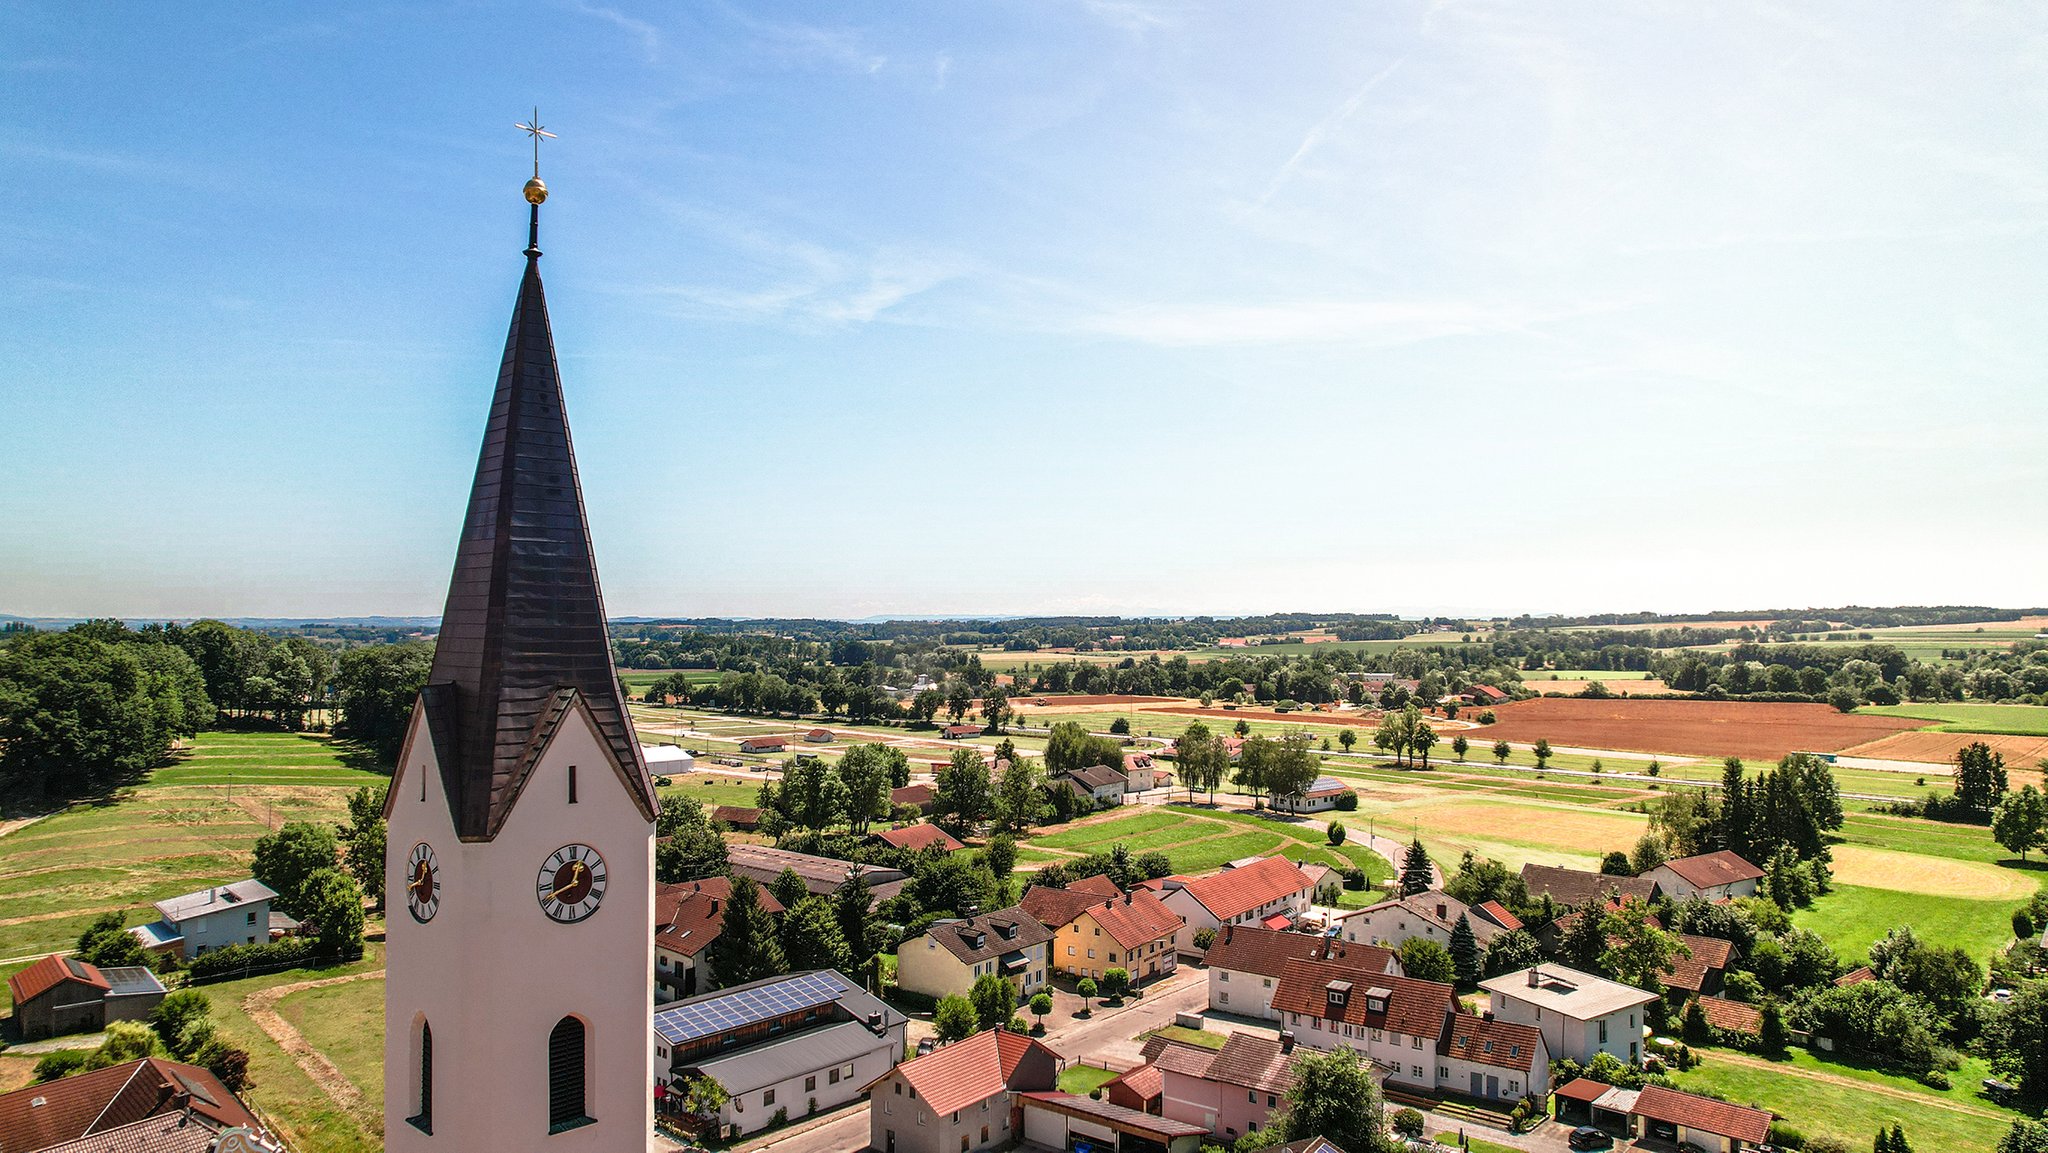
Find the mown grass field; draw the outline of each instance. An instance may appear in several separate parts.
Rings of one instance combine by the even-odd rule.
[[[1865,714],[1922,719],[1937,723],[1929,726],[1945,732],[1979,733],[2007,735],[2048,735],[2048,706],[2004,704],[1948,703],[1913,703],[1893,706],[1863,706],[1856,711]]]
[[[347,764],[358,759],[353,748],[316,734],[220,732],[202,734],[171,764],[108,802],[78,805],[36,821],[0,839],[0,958],[15,959],[71,948],[86,925],[103,912],[118,911],[131,926],[155,919],[154,901],[247,876],[254,840],[289,820],[336,821],[344,815],[347,794],[357,787],[383,788],[388,778]]]

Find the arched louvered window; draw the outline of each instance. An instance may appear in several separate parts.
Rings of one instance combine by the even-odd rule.
[[[550,1132],[561,1132],[590,1122],[586,1107],[586,1027],[581,1021],[573,1017],[564,1017],[552,1030],[549,1040],[549,1110]]]
[[[416,1072],[416,1096],[418,1107],[417,1113],[406,1120],[426,1133],[432,1134],[433,1094],[433,1041],[430,1023],[422,1021],[420,1026]]]

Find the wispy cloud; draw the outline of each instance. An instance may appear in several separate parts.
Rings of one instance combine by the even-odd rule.
[[[1268,303],[1167,304],[1117,308],[1080,319],[1077,329],[1147,344],[1176,347],[1325,342],[1359,343],[1384,347],[1458,336],[1501,334],[1535,335],[1537,326],[1570,314],[1515,305],[1486,305],[1455,301],[1390,301],[1327,299]]]
[[[866,74],[880,73],[887,65],[890,57],[871,48],[862,34],[850,29],[761,20],[738,8],[728,7],[724,10],[732,20],[756,38],[757,42],[772,55],[791,63],[820,63],[830,67]]]
[[[1169,9],[1143,0],[1082,0],[1082,10],[1100,21],[1133,33],[1146,33],[1170,24]]]
[[[1368,79],[1360,88],[1310,129],[1295,151],[1273,176],[1259,200],[1262,204],[1270,200],[1293,176],[1299,165],[1322,146],[1331,136],[1357,113],[1373,90],[1400,68],[1406,58],[1394,61]]]
[[[615,8],[592,4],[577,0],[574,7],[581,13],[614,25],[639,42],[644,59],[651,64],[657,59],[662,43],[660,32],[653,24],[626,14]]]

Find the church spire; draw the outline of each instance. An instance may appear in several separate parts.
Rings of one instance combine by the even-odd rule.
[[[548,193],[538,176],[538,142],[547,135],[536,120],[520,127],[535,137],[536,175],[524,188],[531,214],[527,257],[468,507],[428,685],[421,695],[458,835],[467,841],[494,838],[555,729],[572,710],[586,708],[635,803],[651,821],[656,803],[618,686],[538,267],[538,210]]]

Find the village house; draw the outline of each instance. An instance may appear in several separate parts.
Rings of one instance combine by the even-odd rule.
[[[835,735],[831,730],[824,728],[812,728],[805,733],[803,739],[808,743],[821,744],[830,743],[835,739]]]
[[[1457,1002],[1454,987],[1325,961],[1288,961],[1274,992],[1273,1005],[1282,1015],[1283,1028],[1293,1033],[1301,1044],[1320,1050],[1351,1049],[1365,1056],[1387,1071],[1387,1081],[1424,1093],[1437,1087],[1438,1047]]]
[[[970,1153],[1011,1144],[1021,1127],[1018,1093],[1054,1090],[1063,1061],[1057,1053],[1033,1038],[993,1028],[902,1063],[866,1087],[870,1102],[870,1148],[881,1153]]]
[[[715,877],[678,884],[657,884],[654,903],[656,1004],[660,1004],[718,988],[706,949],[719,936],[732,885],[728,877]],[[778,915],[785,910],[764,886],[757,896],[762,910]]]
[[[1764,875],[1760,868],[1731,851],[1722,850],[1668,861],[1644,872],[1641,879],[1654,881],[1664,893],[1679,901],[1695,896],[1712,901],[1755,895],[1758,883]]]
[[[1056,779],[1064,783],[1078,796],[1092,801],[1101,807],[1113,807],[1121,804],[1126,788],[1126,777],[1121,771],[1102,765],[1068,770]]]
[[[266,1153],[282,1149],[243,1102],[206,1068],[158,1058],[144,1058],[0,1094],[0,1148],[9,1153],[201,1153],[230,1148],[222,1137],[235,1133],[247,1153]]]
[[[1284,857],[1276,856],[1229,863],[1216,874],[1178,881],[1168,877],[1161,899],[1184,920],[1176,942],[1181,952],[1197,952],[1193,936],[1203,929],[1220,930],[1227,925],[1254,924],[1269,928],[1285,928],[1309,909],[1312,899],[1311,880]]]
[[[211,950],[234,945],[268,942],[271,938],[272,919],[271,904],[277,893],[259,881],[248,879],[170,898],[154,903],[160,920],[129,930],[151,951],[175,951],[187,961]]]
[[[13,1017],[20,1040],[31,1041],[69,1033],[96,1032],[112,1021],[143,1020],[168,993],[153,971],[143,966],[98,967],[73,957],[51,954],[17,971],[8,978]]]
[[[1230,1141],[1270,1125],[1274,1111],[1284,1109],[1286,1096],[1294,1084],[1294,1035],[1283,1032],[1277,1039],[1246,1032],[1234,1032],[1219,1051],[1173,1041],[1148,1047],[1147,1062],[1160,1072],[1160,1116],[1199,1125],[1212,1134]]]
[[[1272,1005],[1273,992],[1288,960],[1327,960],[1388,975],[1403,975],[1399,957],[1389,950],[1370,944],[1354,944],[1324,936],[1238,925],[1219,930],[1204,959],[1208,975],[1208,1005],[1211,1010],[1278,1021],[1281,1014]]]
[[[891,789],[890,800],[892,808],[907,806],[916,807],[928,815],[935,801],[935,789],[931,784],[915,783]]]
[[[1277,795],[1271,798],[1270,805],[1274,810],[1298,814],[1327,811],[1339,808],[1343,797],[1356,795],[1353,789],[1336,778],[1325,775],[1316,778],[1306,790],[1298,794]]]
[[[904,940],[897,950],[899,988],[936,999],[952,994],[966,995],[978,977],[995,973],[1008,979],[1022,997],[1028,997],[1049,980],[1048,947],[1054,933],[1020,907],[1012,907],[968,918],[937,920],[923,934]]]
[[[904,1053],[906,1018],[834,970],[811,970],[756,981],[683,999],[654,1009],[652,1024],[657,1110],[672,1115],[682,1112],[687,1083],[698,1075],[712,1078],[730,1094],[715,1119],[721,1132],[753,1133],[775,1123],[778,1113],[795,1120],[860,1098],[864,1088],[888,1072]]]
[[[1145,752],[1132,752],[1123,754],[1123,768],[1125,776],[1125,789],[1127,793],[1147,792],[1164,784],[1169,774],[1157,766],[1153,754]]]
[[[787,746],[787,738],[762,736],[745,738],[739,742],[738,751],[742,753],[763,753],[784,751]]]
[[[1492,901],[1477,907],[1470,906],[1436,889],[1386,901],[1361,909],[1342,912],[1334,918],[1340,936],[1347,942],[1361,942],[1398,950],[1409,938],[1420,937],[1447,946],[1460,918],[1465,917],[1479,947],[1483,950],[1494,938],[1521,925],[1520,921]]]
[[[1109,968],[1125,968],[1134,986],[1175,971],[1177,963],[1176,935],[1182,924],[1181,918],[1151,892],[1141,889],[1084,906],[1058,931],[1054,944],[1054,968],[1076,977],[1087,976],[1100,980]]]
[[[1655,994],[1558,965],[1544,965],[1484,980],[1480,987],[1489,994],[1491,1011],[1498,1020],[1535,1026],[1543,1033],[1551,1059],[1569,1058],[1585,1064],[1597,1054],[1604,1051],[1630,1064],[1639,1063],[1646,1021],[1645,1006],[1658,999]]]
[[[736,831],[749,832],[754,831],[760,823],[761,811],[758,807],[719,805],[712,810],[711,820]]]
[[[916,852],[935,847],[945,852],[956,852],[965,847],[962,843],[935,825],[927,823],[920,823],[911,825],[874,831],[870,835],[875,839],[896,848]]]
[[[1561,867],[1525,864],[1520,872],[1531,901],[1540,903],[1547,895],[1556,907],[1574,909],[1590,904],[1617,898],[1649,902],[1662,891],[1655,880],[1649,877],[1624,877]]]
[[[1733,957],[1733,945],[1728,941],[1682,933],[1675,936],[1689,951],[1689,955],[1674,957],[1670,965],[1658,975],[1674,1003],[1681,1003],[1688,995],[1720,993],[1725,972]]]
[[[960,740],[979,735],[982,731],[982,726],[970,724],[954,724],[943,727],[940,731],[940,735],[943,739],[952,740]]]
[[[1762,1024],[1762,1011],[1758,1006],[1715,996],[1701,995],[1696,998],[1709,1028],[1732,1037],[1754,1039],[1760,1037]]]
[[[1527,1095],[1540,1099],[1548,1093],[1550,1054],[1542,1031],[1533,1026],[1502,1021],[1494,1017],[1453,1012],[1438,1051],[1437,1090],[1508,1102]]]

